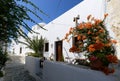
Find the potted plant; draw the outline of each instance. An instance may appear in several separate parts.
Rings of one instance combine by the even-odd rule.
[[[25,38],[25,42],[19,41],[19,43],[21,43],[25,45],[26,45],[26,47],[32,50],[33,51],[35,51],[33,53],[31,52],[26,53],[30,56],[37,57],[43,57],[43,53],[44,43],[46,39],[41,36],[40,39],[37,35],[36,37],[32,38],[27,37],[29,38]]]
[[[84,53],[86,57],[86,59],[89,63],[89,66],[93,69],[102,71],[106,74],[108,74],[114,72],[114,69],[109,68],[109,64],[114,63],[118,63],[118,60],[115,54],[115,50],[114,45],[115,43],[116,45],[117,41],[113,39],[109,36],[109,33],[106,28],[105,23],[106,22],[104,22],[108,14],[105,14],[103,20],[99,19],[96,19],[90,15],[87,18],[87,22],[82,22],[77,25],[77,27],[70,28],[69,32],[66,35],[64,39],[68,41],[70,40],[69,37],[72,36],[71,38],[76,38],[77,40],[72,46],[69,50],[70,52],[77,53]]]

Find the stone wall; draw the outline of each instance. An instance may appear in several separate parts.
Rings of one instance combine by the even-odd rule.
[[[106,6],[107,4],[106,8],[106,12],[109,14],[107,22],[109,23],[110,27],[114,34],[114,35],[118,42],[116,45],[117,53],[118,58],[120,59],[120,0],[107,0]]]

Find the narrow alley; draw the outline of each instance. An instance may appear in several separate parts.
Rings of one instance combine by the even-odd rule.
[[[24,68],[25,62],[24,64],[25,58],[22,56],[10,56],[10,60],[6,63],[5,70],[4,80],[2,81],[36,81],[36,79],[30,75],[28,71],[25,69]]]

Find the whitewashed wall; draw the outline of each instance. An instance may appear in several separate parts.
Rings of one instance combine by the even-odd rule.
[[[40,68],[39,64],[40,62],[40,58],[36,58],[31,56],[26,56],[25,61],[25,68],[31,73],[35,74],[40,72]]]
[[[48,57],[50,57],[52,53],[53,54],[54,54],[53,56],[55,57],[55,41],[59,41],[58,40],[57,38],[59,38],[61,40],[63,39],[66,33],[67,32],[68,32],[70,27],[74,27],[75,25],[74,21],[73,23],[73,18],[77,16],[78,15],[80,15],[80,20],[78,21],[86,21],[86,17],[91,14],[92,15],[96,18],[103,18],[105,9],[105,7],[104,9],[105,5],[104,1],[106,0],[85,0],[83,1],[71,9],[66,12],[62,15],[57,18],[46,25],[43,27],[45,28],[49,31],[45,31],[43,30],[39,31],[42,35],[48,39],[49,45],[49,52],[45,52],[44,54]],[[75,58],[73,54],[69,53],[69,51],[68,51],[71,46],[71,42],[70,44],[66,42],[63,42],[63,51],[64,57],[67,57],[67,52],[68,54],[68,56],[74,58]],[[53,45],[53,47],[50,46]],[[48,54],[50,55],[47,55]]]
[[[37,79],[37,81],[41,81],[42,77],[42,68],[40,68],[40,58],[38,58],[30,56],[26,56],[25,61],[25,69],[29,71],[31,75]],[[39,77],[39,75],[40,75],[40,76]]]
[[[68,65],[61,63],[55,62],[45,61],[44,67],[43,70],[43,81],[115,81],[115,78],[110,76],[108,76],[101,72],[88,69],[84,69]]]
[[[113,34],[115,39],[117,40],[116,48],[117,50],[116,54],[117,52],[117,56],[120,60],[120,31],[119,33],[120,29],[120,0],[107,0],[109,1],[105,4],[107,5],[106,8],[106,12],[110,15],[108,17],[108,21],[107,21],[109,24],[109,29],[113,31],[113,33],[110,32],[110,34]]]

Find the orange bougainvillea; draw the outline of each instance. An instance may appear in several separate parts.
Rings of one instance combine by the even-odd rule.
[[[88,49],[90,53],[91,52],[94,52],[96,50],[101,50],[104,46],[104,44],[100,42],[98,43],[97,41],[97,43],[89,45]]]
[[[77,40],[81,40],[81,35],[78,35],[77,38]]]
[[[109,13],[104,14],[104,18],[105,18],[109,15],[108,14]]]
[[[73,45],[69,50],[69,52],[80,52],[80,49]]]
[[[81,23],[76,27],[79,29],[83,29],[84,28],[84,24],[82,23]]]
[[[104,44],[104,46],[109,47],[113,44],[111,43],[108,43]]]
[[[87,20],[89,20],[90,19],[92,15],[88,15]]]
[[[107,75],[111,73],[114,73],[115,71],[115,69],[114,68],[102,67],[101,70],[102,71]]]
[[[84,24],[85,28],[89,29],[93,27],[92,23],[90,22],[88,22]]]
[[[111,40],[112,43],[116,44],[118,42],[115,40]]]
[[[69,31],[69,34],[72,34],[74,29],[71,27]]]
[[[85,40],[87,37],[84,35],[82,35],[82,40]]]
[[[95,44],[94,43],[94,47],[96,50],[100,50],[104,48],[104,44],[100,42]]]
[[[86,33],[89,35],[92,33],[90,30]]]
[[[105,20],[108,15],[109,14],[105,14],[103,20],[99,19],[96,19],[90,15],[87,17],[87,22],[85,22],[77,23],[77,26],[72,28],[72,26],[69,31],[66,35],[64,39],[68,40],[69,37],[72,36],[71,38],[76,38],[75,40],[75,44],[73,45],[72,46],[69,50],[69,52],[78,53],[86,53],[85,55],[88,61],[89,58],[90,67],[92,66],[91,64],[95,65],[97,64],[94,64],[94,61],[97,61],[102,64],[99,65],[100,67],[97,66],[96,68],[102,71],[106,74],[113,73],[114,71],[114,69],[111,69],[107,66],[111,63],[118,63],[118,60],[116,55],[115,54],[116,52],[115,51],[114,44],[118,43],[117,42],[117,41],[113,39],[111,41],[111,37],[109,36],[109,32],[108,32],[104,23]]]
[[[88,48],[89,52],[94,52],[95,50],[95,48],[93,44],[91,44],[91,46],[90,44]]]
[[[107,60],[111,63],[118,63],[118,60],[116,56],[111,54],[107,55],[106,56]]]
[[[100,25],[98,24],[102,23],[102,20],[98,19],[93,20],[95,21],[95,25]]]

